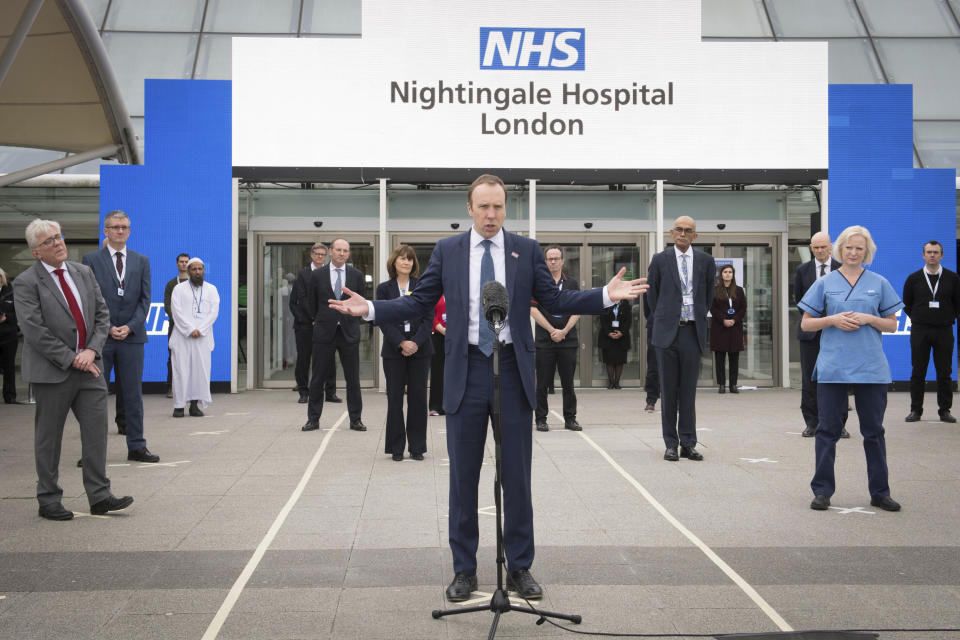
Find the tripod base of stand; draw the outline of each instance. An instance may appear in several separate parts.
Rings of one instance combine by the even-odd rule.
[[[495,612],[488,638],[494,638],[500,617],[504,613],[515,611],[540,616],[536,622],[539,626],[544,623],[547,617],[570,621],[576,624],[580,624],[582,620],[581,616],[553,612],[522,606],[515,605],[510,602],[507,592],[503,589],[497,589],[492,596],[489,604],[479,605],[457,609],[435,610],[431,613],[434,620],[446,616],[485,611]]]

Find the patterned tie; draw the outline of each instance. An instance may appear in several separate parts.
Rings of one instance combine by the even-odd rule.
[[[86,336],[85,324],[80,307],[74,295],[65,278],[63,268],[55,269],[54,273],[58,276],[62,290],[74,319],[77,327],[78,336],[77,347],[78,351],[84,349]]]
[[[691,290],[689,286],[689,280],[687,260],[686,254],[681,254],[681,272],[682,278],[683,294],[691,293]],[[693,320],[693,309],[692,305],[682,305],[681,320],[686,321]]]
[[[123,254],[117,250],[116,254],[116,266],[121,288],[123,287]]]
[[[342,274],[340,268],[334,268],[337,273],[337,277],[334,292],[336,299],[340,300],[342,297]]]
[[[495,280],[495,273],[493,259],[490,251],[491,241],[485,238],[482,242],[484,248],[484,252],[481,260],[480,281],[481,300],[478,308],[480,313],[479,326],[479,334],[478,347],[485,356],[491,356],[493,351],[494,332],[484,316],[482,305],[482,290],[485,283]]]
[[[825,272],[826,266],[825,264],[821,264],[820,267],[820,272],[819,277],[821,277],[821,278],[825,276]]]

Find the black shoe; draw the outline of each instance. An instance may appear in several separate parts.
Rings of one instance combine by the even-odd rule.
[[[809,507],[814,510],[827,510],[830,505],[830,499],[826,495],[820,494],[816,494]]]
[[[681,457],[690,459],[692,461],[701,461],[704,459],[702,454],[701,454],[693,447],[687,447],[681,446],[679,455]]]
[[[185,417],[184,408],[175,408],[173,412],[173,417],[177,418],[181,418]]]
[[[530,573],[528,569],[521,569],[516,571],[508,571],[507,575],[506,584],[507,589],[517,592],[521,596],[530,600],[537,600],[543,597],[543,590]]]
[[[550,395],[554,395],[555,393],[555,389],[554,387],[550,387],[549,389],[548,387],[548,394]]]
[[[721,384],[718,388],[718,393],[721,394],[725,394],[726,392],[726,388],[722,385]]]
[[[622,388],[619,382],[615,382],[613,388],[616,390],[621,390]]]
[[[318,421],[308,421],[301,427],[301,431],[311,431],[318,430],[319,426]]]
[[[730,386],[730,393],[737,394],[741,393],[740,392],[739,388],[735,385],[731,385],[733,386]]]
[[[342,399],[335,394],[331,394],[333,395],[326,395],[325,400],[325,402],[334,403],[343,403]]]
[[[66,510],[60,502],[40,506],[38,512],[39,516],[46,519],[58,521],[64,521],[73,519],[74,515],[72,511]]]
[[[189,415],[193,417],[202,417],[205,415],[199,407],[197,401],[191,401],[189,408]]]
[[[158,455],[153,454],[145,447],[139,449],[128,451],[128,460],[149,463],[155,463],[159,462],[160,458]]]
[[[366,431],[367,427],[362,423],[362,420],[358,419],[350,422],[349,429],[357,431]]]
[[[412,453],[411,456],[412,459],[418,461],[423,461],[424,459],[424,454],[422,453]]]
[[[121,425],[122,424],[117,424],[117,431],[118,435],[126,435],[126,431],[125,424]]]
[[[801,435],[806,438],[810,437],[814,437],[816,432],[816,428],[809,426],[804,429]]]
[[[450,602],[462,602],[468,600],[472,591],[477,590],[477,578],[475,574],[456,573],[453,580],[447,588],[445,593],[446,599]]]
[[[392,460],[395,461],[403,461],[404,457],[403,453],[393,453],[392,456]]]
[[[309,399],[309,395],[306,393],[300,393],[298,400],[299,405],[300,404],[304,404],[308,403]]]
[[[647,402],[645,408],[645,412],[649,413],[653,413],[655,410],[655,402]]]
[[[920,412],[912,411],[905,417],[905,422],[916,422],[921,420],[922,415]]]
[[[582,431],[582,428],[575,418],[570,418],[565,421],[565,429],[573,431]]]
[[[545,420],[536,420],[536,428],[538,431],[545,432],[549,431],[549,428]]]
[[[949,410],[946,410],[940,413],[940,421],[947,423],[956,423],[957,419],[953,416]]]
[[[851,437],[850,434],[845,427],[842,427],[842,429],[839,437],[842,438],[846,439]]]
[[[133,497],[129,496],[125,496],[121,498],[111,495],[109,497],[90,506],[90,513],[94,515],[103,515],[110,511],[116,511],[124,509],[130,506],[134,501]]]
[[[870,506],[878,507],[887,511],[899,511],[901,508],[900,504],[898,503],[889,496],[876,496],[871,498]]]
[[[77,464],[76,463],[77,468],[82,468],[82,459],[78,459]]]
[[[665,451],[663,459],[669,461],[679,461],[679,456],[676,447],[668,447]]]

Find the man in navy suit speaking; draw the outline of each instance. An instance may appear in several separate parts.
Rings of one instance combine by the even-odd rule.
[[[482,175],[470,185],[466,207],[474,223],[470,231],[440,240],[421,279],[410,295],[390,300],[371,302],[344,287],[349,297],[329,302],[331,309],[373,321],[391,323],[430,312],[442,294],[446,296],[447,319],[443,405],[446,416],[448,457],[450,461],[449,538],[455,575],[445,594],[450,602],[466,601],[477,587],[476,558],[479,537],[477,509],[478,487],[488,421],[493,408],[492,329],[483,318],[480,295],[484,283],[495,280],[504,285],[509,295],[508,321],[498,337],[505,345],[501,350],[502,428],[502,482],[504,498],[504,545],[508,566],[507,587],[530,599],[542,598],[542,589],[529,573],[534,557],[534,541],[531,485],[532,413],[536,404],[534,378],[535,346],[530,325],[529,306],[532,298],[553,313],[596,314],[621,299],[635,298],[646,289],[641,280],[623,281],[624,268],[605,287],[582,291],[556,288],[537,241],[502,230],[506,209],[506,188],[498,176]]]

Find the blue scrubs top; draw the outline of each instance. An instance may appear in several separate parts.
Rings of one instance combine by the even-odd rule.
[[[863,326],[856,330],[848,332],[833,326],[822,329],[819,355],[812,378],[822,383],[887,384],[892,381],[889,365],[882,348],[882,333],[871,326]],[[818,318],[849,311],[867,313],[883,318],[905,307],[900,298],[888,281],[880,275],[865,269],[852,287],[844,276],[837,270],[816,281],[798,304],[800,310]]]

